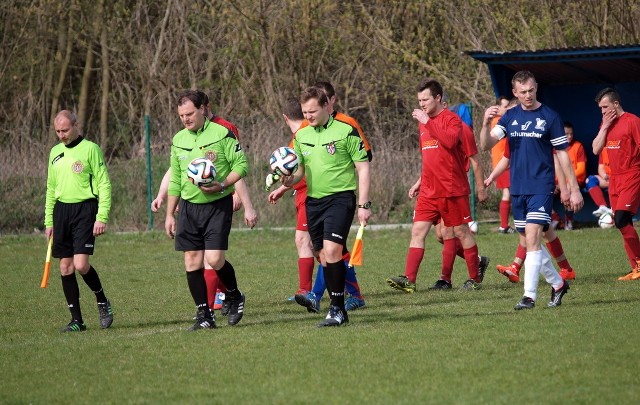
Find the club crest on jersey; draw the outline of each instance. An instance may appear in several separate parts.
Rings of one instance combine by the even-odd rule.
[[[78,160],[72,164],[72,171],[77,174],[82,173],[84,166],[82,162]]]
[[[334,155],[336,151],[336,149],[335,142],[332,142],[328,144],[327,143],[326,148],[327,152],[331,155]]]
[[[546,120],[540,118],[536,118],[536,124],[535,129],[537,129],[543,131],[545,130]]]
[[[211,162],[215,162],[215,161],[217,158],[217,156],[215,152],[211,151],[207,151],[206,153],[205,151],[204,157],[211,161]]]

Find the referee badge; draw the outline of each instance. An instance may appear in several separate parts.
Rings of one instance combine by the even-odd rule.
[[[334,155],[336,151],[335,142],[332,142],[328,144],[327,143],[326,148],[327,152],[331,155]]]
[[[77,174],[82,173],[84,166],[82,162],[78,160],[72,164],[72,171]]]
[[[204,157],[211,161],[211,162],[215,162],[215,161],[217,157],[216,153],[212,151],[207,151],[206,153],[205,151]]]

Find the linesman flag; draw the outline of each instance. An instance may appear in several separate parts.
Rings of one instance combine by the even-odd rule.
[[[42,278],[40,287],[43,288],[47,288],[49,278],[51,261],[52,247],[53,237],[50,237],[48,242],[48,246],[44,267],[43,276]]]
[[[363,249],[362,238],[364,230],[366,225],[363,223],[361,223],[357,233],[351,253],[350,257],[349,266],[362,266],[363,260]]]

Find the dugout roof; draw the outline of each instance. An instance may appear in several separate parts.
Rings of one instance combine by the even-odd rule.
[[[601,120],[601,114],[594,99],[597,92],[606,87],[613,87],[620,93],[622,106],[624,110],[640,116],[640,44],[626,45],[556,49],[533,51],[516,50],[507,52],[489,51],[468,51],[466,54],[488,65],[494,91],[496,97],[503,95],[512,98],[511,79],[514,73],[521,70],[529,70],[534,74],[539,85],[538,99],[558,112],[564,121],[570,121],[574,126],[576,139],[582,142],[588,157],[587,173],[592,174],[597,171],[597,157],[592,154],[591,142],[597,133]]]

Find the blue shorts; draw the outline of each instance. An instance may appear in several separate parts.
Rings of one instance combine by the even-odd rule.
[[[551,215],[553,204],[553,194],[535,195],[512,195],[512,212],[514,220],[514,224],[517,231],[523,233],[527,223],[543,225],[543,231],[547,231],[551,220]]]

